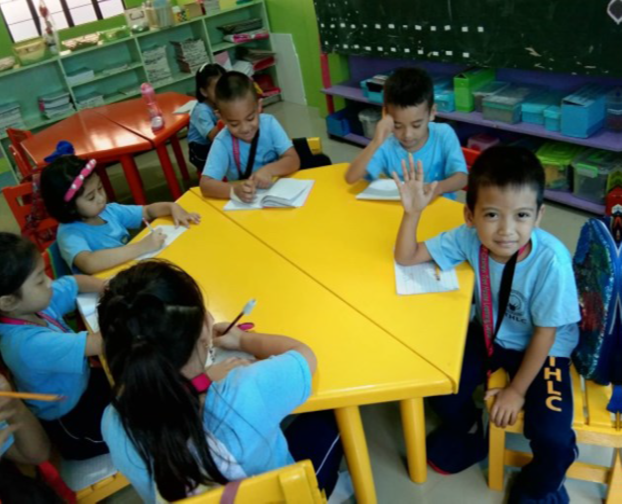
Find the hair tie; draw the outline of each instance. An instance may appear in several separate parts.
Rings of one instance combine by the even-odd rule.
[[[67,156],[74,155],[75,151],[74,146],[70,142],[66,141],[62,141],[57,144],[56,150],[50,155],[43,160],[49,164],[53,162],[59,158],[63,156]]]
[[[92,174],[97,164],[96,160],[91,159],[76,178],[65,195],[64,200],[67,203],[71,201],[75,196],[77,192],[81,189],[83,185],[85,180]]]

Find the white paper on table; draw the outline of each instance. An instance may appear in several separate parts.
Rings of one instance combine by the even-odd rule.
[[[436,267],[433,261],[412,266],[402,266],[395,262],[396,286],[398,295],[411,295],[416,294],[439,293],[453,291],[460,289],[456,270],[440,271],[438,281]]]
[[[223,209],[227,211],[246,210],[256,210],[266,208],[299,208],[304,206],[313,188],[314,184],[314,180],[280,179],[269,189],[257,189],[256,196],[252,203],[245,203],[237,199],[231,199]],[[284,201],[286,204],[277,206],[277,205],[266,206],[262,203],[268,198],[277,198]]]
[[[99,327],[97,311],[97,305],[99,301],[99,294],[95,293],[90,293],[86,294],[80,294],[77,298],[77,306],[80,313],[92,332],[99,332]]]
[[[72,491],[77,492],[106,479],[117,473],[109,453],[86,460],[74,461],[62,460],[60,474],[63,480]]]
[[[192,100],[175,110],[174,114],[180,114],[178,115],[187,114],[191,114],[198,103],[198,101],[196,100]]]
[[[163,246],[160,250],[153,252],[145,254],[137,258],[137,262],[155,257],[159,254],[176,240],[185,232],[189,229],[181,225],[177,228],[173,225],[163,225],[154,228],[155,231],[159,230],[163,232],[166,236],[166,240]]]
[[[398,189],[393,179],[381,179],[373,182],[363,191],[356,196],[357,199],[362,200],[377,200],[396,201],[400,201],[400,197]]]

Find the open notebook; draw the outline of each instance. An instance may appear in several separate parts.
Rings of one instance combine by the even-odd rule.
[[[99,327],[97,311],[97,305],[99,301],[99,294],[95,293],[89,293],[87,294],[80,294],[77,299],[77,306],[80,313],[88,325],[92,332],[99,332]]]
[[[232,193],[232,198],[228,204],[224,207],[224,210],[247,210],[267,208],[296,208],[304,206],[313,187],[314,180],[301,180],[284,178],[277,181],[270,189],[262,190],[257,190],[256,197],[252,203],[245,203],[240,200]]]
[[[162,251],[173,243],[178,238],[185,232],[188,231],[188,227],[180,226],[176,228],[174,225],[162,225],[154,228],[155,230],[159,230],[163,232],[166,236],[166,240],[162,248],[154,252],[148,253],[141,256],[136,259],[138,261],[149,259],[154,257],[161,253]]]
[[[396,286],[398,295],[407,295],[448,292],[458,290],[459,286],[458,278],[455,270],[443,271],[438,270],[433,262],[429,262],[411,266],[401,266],[395,262]]]
[[[399,192],[395,182],[390,179],[381,179],[373,182],[362,192],[357,195],[357,199],[362,200],[377,200],[400,201]]]

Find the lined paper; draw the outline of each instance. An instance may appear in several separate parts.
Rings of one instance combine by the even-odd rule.
[[[424,263],[412,266],[402,266],[395,262],[396,286],[398,295],[407,295],[448,292],[458,290],[459,286],[458,278],[455,270],[441,271],[438,281],[436,274],[436,268],[433,262]]]

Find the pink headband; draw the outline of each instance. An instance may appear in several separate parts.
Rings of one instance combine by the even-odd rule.
[[[75,196],[77,192],[81,189],[83,185],[85,180],[92,174],[97,164],[96,160],[91,159],[82,170],[79,175],[78,175],[65,195],[64,200],[67,203],[71,201]]]

